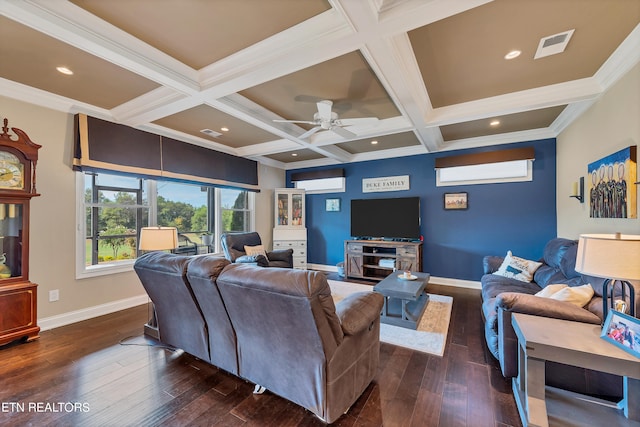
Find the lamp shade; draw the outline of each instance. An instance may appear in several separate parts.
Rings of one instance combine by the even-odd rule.
[[[139,250],[150,251],[174,249],[178,246],[178,242],[177,229],[174,227],[143,227],[140,233]]]
[[[575,270],[580,273],[596,277],[625,281],[640,280],[640,235],[608,234],[585,234],[580,236],[577,253]]]

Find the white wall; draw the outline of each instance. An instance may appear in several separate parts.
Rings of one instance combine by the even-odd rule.
[[[286,174],[285,170],[271,167],[261,164],[259,167],[259,180],[261,191],[256,194],[256,219],[255,224],[256,231],[260,234],[263,245],[267,248],[272,248],[272,232],[274,225],[274,189],[285,187],[285,182]]]
[[[640,234],[640,219],[615,219],[589,218],[589,200],[582,204],[570,196],[573,183],[581,176],[585,177],[585,193],[588,192],[587,165],[599,159],[629,146],[640,144],[640,64],[637,64],[633,69],[617,82],[588,110],[557,137],[557,231],[559,237],[576,238],[583,233],[610,233],[619,232],[629,234]],[[640,197],[640,185],[636,186],[630,184],[629,191],[636,191]]]
[[[0,118],[8,118],[10,127],[22,129],[36,143],[41,145],[37,167],[37,189],[41,196],[32,199],[31,209],[30,262],[30,280],[38,284],[38,318],[41,326],[50,327],[139,304],[147,301],[146,294],[134,271],[80,280],[75,280],[75,205],[76,201],[74,173],[71,168],[73,141],[73,115],[21,102],[0,96]],[[273,224],[273,188],[284,187],[285,173],[281,170],[260,165],[259,176],[261,185],[265,188],[256,198],[256,228],[262,235],[270,237]],[[54,289],[59,289],[60,301],[48,302],[48,292]]]

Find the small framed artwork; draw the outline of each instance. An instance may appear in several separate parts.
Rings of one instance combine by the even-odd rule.
[[[468,196],[467,192],[461,192],[457,193],[444,193],[444,210],[463,210],[468,208]]]
[[[603,326],[601,337],[631,354],[640,359],[640,319],[632,317],[626,314],[614,310],[610,310]]]
[[[325,210],[328,212],[335,212],[340,211],[340,198],[327,198],[326,201]]]

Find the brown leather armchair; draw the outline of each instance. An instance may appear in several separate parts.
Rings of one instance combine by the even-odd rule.
[[[243,263],[257,265],[263,267],[272,267],[293,268],[293,249],[275,250],[266,253],[266,257],[262,255],[247,255],[245,251],[245,246],[255,246],[262,245],[261,238],[257,232],[232,232],[222,234],[221,239],[221,244],[226,258],[233,263]]]

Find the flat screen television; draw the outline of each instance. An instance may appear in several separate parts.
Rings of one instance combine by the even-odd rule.
[[[420,197],[407,197],[405,198],[390,198],[356,199],[351,200],[351,236],[358,238],[364,238],[405,239],[412,240],[420,238]]]

